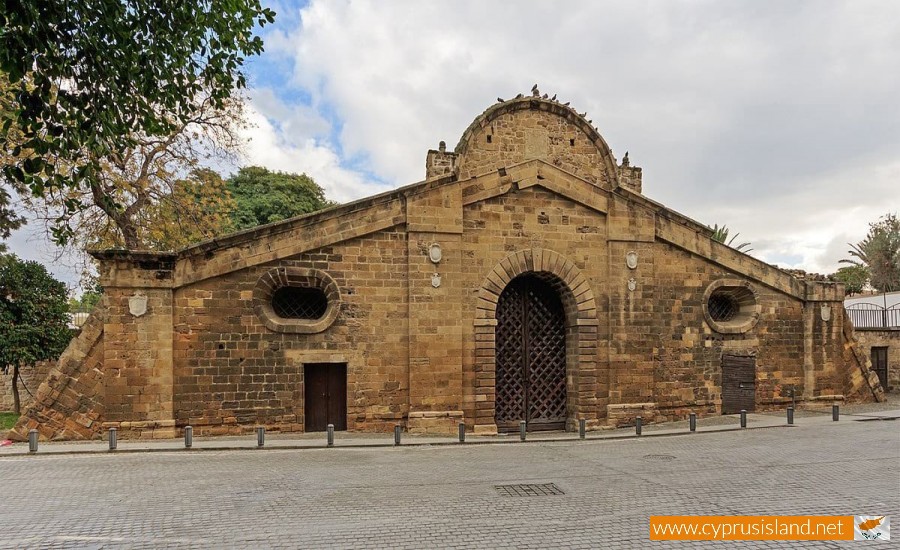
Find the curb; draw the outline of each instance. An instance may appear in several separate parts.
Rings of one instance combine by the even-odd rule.
[[[340,444],[329,447],[325,445],[284,445],[256,447],[248,446],[236,446],[157,448],[102,450],[74,450],[41,452],[31,453],[27,451],[20,453],[0,454],[0,460],[7,457],[19,457],[23,456],[38,457],[85,455],[106,455],[152,453],[191,453],[233,451],[282,451],[381,448],[452,447],[547,443],[571,443],[637,440],[651,438],[672,437],[778,428],[795,428],[797,424],[792,425],[784,424],[766,426],[730,427],[692,432],[688,431],[665,433],[646,432],[641,435],[628,434],[579,438],[576,436],[570,439],[527,439],[523,441],[515,439],[491,441],[487,440],[467,441],[463,443],[456,441],[420,442],[403,443],[397,446],[392,442],[368,444]]]

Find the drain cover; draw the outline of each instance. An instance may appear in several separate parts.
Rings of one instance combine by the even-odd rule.
[[[649,454],[642,457],[647,460],[654,460],[665,461],[674,460],[676,457],[672,455],[658,454]]]
[[[561,495],[566,494],[558,487],[552,483],[546,484],[524,484],[498,485],[494,486],[495,490],[502,496],[513,497],[523,497],[544,496]]]

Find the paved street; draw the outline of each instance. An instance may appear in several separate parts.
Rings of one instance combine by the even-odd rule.
[[[321,547],[635,548],[688,547],[719,548],[729,543],[651,543],[648,539],[648,516],[685,514],[816,515],[886,514],[900,519],[900,421],[855,421],[847,415],[835,423],[612,441],[575,441],[495,445],[137,453],[113,455],[7,455],[0,457],[0,548]],[[565,495],[508,496],[495,489],[496,484],[555,484]],[[786,542],[752,542],[748,547],[805,548],[858,548],[860,543]]]

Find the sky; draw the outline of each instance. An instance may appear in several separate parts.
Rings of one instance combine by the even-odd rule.
[[[619,161],[627,150],[632,163],[643,168],[643,194],[705,224],[726,224],[740,242],[751,241],[754,257],[780,266],[824,273],[835,271],[852,243],[864,238],[869,223],[889,212],[900,212],[900,2],[890,1],[596,1],[355,1],[264,2],[277,12],[276,23],[261,30],[266,52],[247,62],[250,129],[244,164],[311,175],[332,199],[345,202],[424,179],[425,152],[443,140],[452,149],[469,123],[498,99],[529,92],[533,84],[591,118]],[[56,275],[72,285],[79,276],[66,262],[53,262],[54,251],[34,224],[11,237],[10,248],[21,256],[46,262]]]

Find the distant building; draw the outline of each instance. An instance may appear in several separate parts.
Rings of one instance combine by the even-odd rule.
[[[900,291],[882,294],[858,295],[845,299],[844,303],[847,314],[854,326],[857,340],[869,356],[873,370],[877,373],[882,386],[888,391],[900,390]]]

